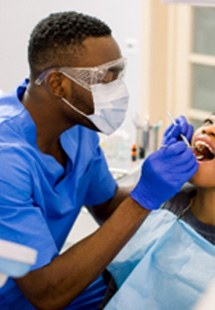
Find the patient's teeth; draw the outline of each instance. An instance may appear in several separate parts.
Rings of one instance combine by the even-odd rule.
[[[214,151],[206,142],[202,141],[198,141],[195,143],[195,147],[200,151],[202,151],[204,147],[207,147],[212,154],[214,154],[215,152]]]

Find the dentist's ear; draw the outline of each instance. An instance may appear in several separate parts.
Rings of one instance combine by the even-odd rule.
[[[59,72],[55,71],[56,72],[51,72],[46,76],[45,81],[47,87],[49,91],[49,92],[58,97],[60,97],[60,98],[65,96],[66,88],[66,80],[63,74]]]

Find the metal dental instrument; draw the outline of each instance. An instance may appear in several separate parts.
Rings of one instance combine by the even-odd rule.
[[[185,143],[188,147],[192,147],[191,146],[189,142],[186,137],[182,134],[180,134],[180,136]],[[171,113],[167,111],[167,114],[170,119],[174,125],[178,125],[177,124],[175,120],[171,114],[169,114]]]

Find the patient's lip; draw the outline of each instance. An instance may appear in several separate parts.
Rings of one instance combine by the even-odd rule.
[[[209,137],[208,135],[204,134],[204,135],[202,134],[197,136],[196,136],[193,142],[193,145],[195,145],[198,141],[202,141],[209,145],[210,147],[213,151],[214,154],[215,152],[215,142],[213,143]]]

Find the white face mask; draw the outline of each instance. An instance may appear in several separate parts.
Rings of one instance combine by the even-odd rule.
[[[94,106],[94,114],[88,115],[79,110],[75,107],[66,99],[62,97],[61,99],[74,110],[88,119],[102,132],[109,135],[116,131],[122,124],[125,118],[128,106],[128,101],[129,97],[127,87],[122,79],[118,79],[112,82],[102,84],[102,83],[92,85],[91,90],[93,98]]]

